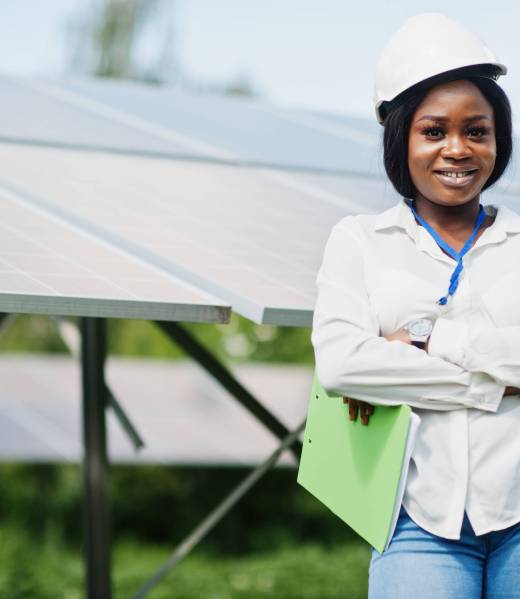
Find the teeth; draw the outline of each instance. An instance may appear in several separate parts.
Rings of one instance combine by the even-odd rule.
[[[472,173],[475,171],[469,171],[461,172],[457,173],[453,172],[440,171],[440,174],[454,178],[461,178],[467,176]]]

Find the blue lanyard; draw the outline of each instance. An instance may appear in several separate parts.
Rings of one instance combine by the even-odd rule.
[[[449,296],[454,294],[458,286],[459,276],[463,267],[463,257],[471,248],[477,233],[486,216],[483,206],[479,203],[479,214],[474,229],[472,233],[459,253],[458,253],[438,235],[438,234],[424,219],[419,216],[413,206],[414,200],[410,201],[409,206],[415,216],[423,226],[432,236],[439,246],[447,252],[453,258],[457,261],[457,265],[450,278],[450,283],[447,295],[440,298],[437,303],[444,306],[447,302]]]

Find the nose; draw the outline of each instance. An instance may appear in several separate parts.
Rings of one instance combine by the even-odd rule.
[[[447,135],[445,139],[445,144],[442,150],[442,155],[444,158],[461,159],[471,156],[471,152],[466,142],[466,138],[462,135],[458,134],[454,134],[450,135]]]

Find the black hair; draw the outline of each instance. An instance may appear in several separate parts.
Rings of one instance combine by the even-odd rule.
[[[384,122],[383,146],[384,152],[384,164],[386,172],[394,187],[401,196],[408,198],[415,198],[417,191],[412,181],[408,167],[408,139],[413,115],[429,90],[440,82],[462,79],[467,80],[475,84],[492,107],[494,112],[497,153],[494,169],[482,189],[492,186],[503,174],[511,159],[513,146],[511,105],[507,96],[501,87],[492,79],[485,77],[462,73],[458,71],[445,76],[437,76],[414,86],[396,98],[394,105],[388,112]]]

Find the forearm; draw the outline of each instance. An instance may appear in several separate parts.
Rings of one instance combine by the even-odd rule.
[[[507,386],[506,385],[505,390],[503,395],[505,396],[514,395],[520,394],[520,387],[512,386]],[[425,350],[428,354],[429,352],[429,348],[430,336],[426,339]],[[408,341],[404,341],[407,342],[411,342],[411,341],[408,336]]]
[[[470,372],[479,372],[486,373],[499,383],[511,389],[520,387],[520,327],[515,326],[498,328],[492,327],[471,327],[464,323],[443,318],[439,318],[435,323],[428,345],[428,352],[433,356],[441,358],[461,367]]]
[[[408,332],[403,328],[390,335],[384,336],[387,340],[399,340],[403,342],[411,345],[412,344],[410,336]],[[504,396],[520,394],[520,388],[515,386],[506,386],[503,394]],[[429,352],[430,335],[426,339],[424,351]]]
[[[445,411],[470,407],[495,412],[506,389],[484,373],[471,373],[444,360],[430,356],[426,352],[399,340],[389,340],[352,327],[348,325],[323,321],[318,310],[315,317],[315,324],[311,337],[314,347],[317,374],[321,384],[327,391],[375,404],[386,405],[399,405],[405,403],[413,407]]]

